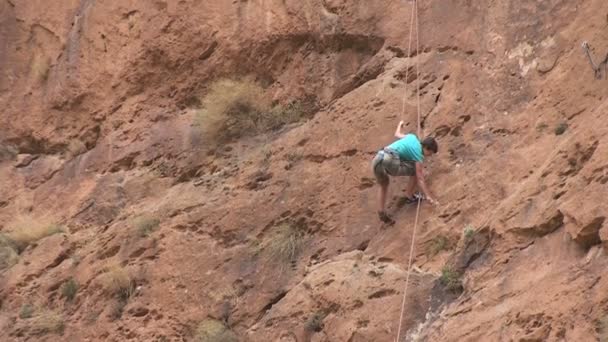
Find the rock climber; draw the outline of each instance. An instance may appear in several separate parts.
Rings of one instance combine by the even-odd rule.
[[[420,199],[425,199],[434,205],[438,204],[428,189],[425,181],[422,164],[425,158],[437,153],[438,149],[438,145],[436,141],[433,137],[427,137],[420,142],[418,138],[415,134],[407,134],[403,133],[404,127],[404,122],[400,121],[394,135],[398,140],[379,151],[374,158],[372,164],[373,172],[380,186],[379,201],[379,209],[378,213],[380,220],[386,223],[394,223],[391,217],[386,213],[385,209],[387,193],[389,182],[389,176],[410,176],[409,180],[405,193],[405,199],[406,203],[413,203]],[[422,193],[414,193],[417,184]]]

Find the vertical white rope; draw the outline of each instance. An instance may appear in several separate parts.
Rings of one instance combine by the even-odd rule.
[[[417,115],[418,113],[417,122],[418,126],[417,127],[417,135],[420,140],[422,138],[421,131],[421,119],[420,114],[421,116],[420,92],[420,53],[419,36],[419,32],[418,11],[417,0],[415,0],[414,3],[415,9],[414,14],[415,12],[416,30],[416,62],[417,84]]]
[[[412,37],[413,32],[415,15],[414,12],[414,6],[413,4],[411,9],[410,24],[409,41],[408,45],[407,56],[409,58],[411,57]],[[407,84],[409,76],[409,68],[410,70],[409,64],[406,69],[405,78],[404,92],[402,104],[401,119],[402,120],[404,120],[405,108],[407,96]]]
[[[416,25],[416,56],[417,102],[417,134],[418,138],[421,138],[421,116],[420,93],[420,74],[419,59],[420,55],[419,32],[418,11],[417,0],[414,0],[412,7],[412,19],[410,27],[410,35],[408,51],[408,56],[411,56],[412,28],[415,19]],[[405,311],[405,307],[407,299],[407,293],[411,271],[411,269],[415,247],[415,241],[421,203],[421,198],[418,198],[416,213],[409,254],[407,272],[403,293],[397,336],[396,342],[400,342],[403,319]],[[405,94],[404,97],[402,112],[402,120],[405,109]],[[406,90],[407,88],[407,79],[409,72],[409,67],[406,72]]]
[[[409,258],[406,279],[401,309],[397,338],[396,342],[400,342],[400,338],[401,334],[403,318],[404,314],[408,288],[409,280],[411,272],[411,266],[413,258],[415,243],[416,230],[418,222],[420,208],[421,206],[421,200],[419,197],[418,201],[415,219],[414,226],[411,242]]]

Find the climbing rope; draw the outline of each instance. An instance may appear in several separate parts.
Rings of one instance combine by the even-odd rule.
[[[417,136],[421,138],[421,123],[420,116],[421,112],[420,99],[420,82],[419,57],[420,53],[419,48],[419,30],[418,13],[417,0],[414,0],[411,8],[411,16],[410,31],[408,47],[408,57],[411,57],[412,36],[414,20],[416,24],[416,61],[417,89],[416,93],[417,99]],[[400,342],[401,333],[406,301],[407,301],[407,293],[411,271],[413,258],[415,247],[415,240],[422,198],[420,196],[418,199],[413,231],[412,236],[408,264],[406,279],[404,287],[403,296],[400,315],[396,342]],[[405,86],[402,110],[401,116],[403,121],[405,110],[405,104],[407,93],[407,83],[410,68],[406,68]]]
[[[405,81],[402,105],[401,116],[401,120],[404,121],[405,109],[406,102],[407,96],[407,87],[409,75],[409,69],[410,71],[409,65],[406,69],[405,77]],[[408,50],[407,57],[409,58],[411,55],[412,36],[413,30],[414,21],[415,17],[414,16],[414,12],[413,7],[411,11],[410,22],[410,28],[409,37]]]

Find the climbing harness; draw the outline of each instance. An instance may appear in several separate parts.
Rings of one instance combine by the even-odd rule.
[[[410,29],[408,48],[408,59],[412,56],[411,52],[413,25],[414,27],[414,20],[416,24],[416,59],[417,89],[416,93],[417,99],[417,136],[421,138],[421,126],[420,115],[421,111],[420,100],[420,92],[419,47],[419,29],[417,0],[413,0],[411,8]],[[417,199],[417,206],[416,213],[412,235],[408,264],[406,279],[404,287],[403,296],[397,334],[396,342],[400,342],[401,333],[406,301],[410,275],[412,270],[412,264],[415,247],[415,240],[422,198],[420,195]],[[406,70],[405,85],[402,109],[401,118],[403,121],[405,110],[405,105],[407,93],[407,83],[409,71],[409,66]]]
[[[602,79],[602,73],[604,76],[604,80],[608,77],[607,73],[608,53],[606,56],[602,61],[597,64],[595,64],[591,55],[590,48],[590,47],[587,41],[583,41],[582,46],[583,50],[587,57],[594,71],[595,78],[598,79]]]

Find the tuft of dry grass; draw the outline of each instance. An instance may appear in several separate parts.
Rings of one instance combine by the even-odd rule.
[[[56,224],[49,222],[48,220],[31,217],[19,217],[14,223],[10,225],[12,231],[8,234],[8,238],[14,243],[18,252],[22,251],[28,246],[44,238],[63,231],[62,227]]]
[[[307,117],[307,111],[303,102],[298,101],[294,101],[284,105],[278,105],[272,108],[266,116],[266,123],[267,129],[276,129],[288,124],[295,123],[300,121]]]
[[[261,252],[265,253],[272,260],[284,263],[290,263],[295,262],[299,254],[304,243],[305,235],[303,231],[293,224],[287,223],[283,223],[275,228],[269,238],[265,241],[255,246],[256,254]]]
[[[261,114],[270,111],[270,105],[266,99],[264,89],[249,77],[241,80],[223,79],[218,80],[212,83],[208,92],[201,101],[203,107],[198,113],[198,118],[205,134],[214,138],[222,138],[240,136],[252,131],[256,131],[260,129],[261,121],[260,123]]]
[[[143,215],[134,219],[132,225],[137,231],[141,237],[147,237],[153,232],[157,229],[160,224],[160,220],[158,218],[147,215]]]
[[[55,333],[59,334],[63,332],[65,327],[64,319],[63,315],[59,312],[55,310],[47,309],[41,309],[35,313],[31,320],[30,325],[31,330],[33,334],[37,335],[41,335],[49,333]]]
[[[199,324],[196,330],[195,339],[196,342],[238,342],[238,337],[221,322],[216,320],[210,319],[206,319]]]
[[[599,342],[608,342],[608,315],[603,315],[601,318],[596,321],[596,329],[598,333],[598,336]]]
[[[37,81],[44,82],[48,79],[50,68],[50,62],[49,58],[42,55],[35,55],[31,63],[30,70],[31,68],[31,74]]]
[[[86,152],[87,150],[86,145],[80,140],[74,139],[76,140],[71,140],[67,146],[67,154],[71,157],[73,158],[77,156]]]
[[[212,83],[207,93],[201,100],[202,107],[196,115],[204,134],[214,140],[228,140],[248,135],[254,135],[277,129],[287,124],[297,122],[307,117],[308,113],[315,109],[312,103],[308,104],[309,110],[304,102],[296,101],[283,105],[272,106],[264,89],[251,78],[244,78],[239,80],[227,79],[220,79]]]
[[[135,288],[135,283],[131,275],[125,268],[118,265],[111,265],[105,269],[105,272],[101,276],[101,283],[105,291],[110,294],[118,296],[118,298],[125,301],[132,296]]]

